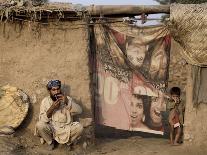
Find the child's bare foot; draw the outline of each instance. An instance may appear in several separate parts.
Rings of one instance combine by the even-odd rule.
[[[174,144],[173,141],[168,141],[168,145],[169,144],[173,145]]]
[[[173,146],[179,146],[180,144],[176,142],[176,143],[173,144]]]

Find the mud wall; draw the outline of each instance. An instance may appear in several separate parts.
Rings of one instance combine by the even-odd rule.
[[[206,132],[207,126],[206,119],[205,119],[207,115],[207,105],[203,103],[201,103],[198,105],[194,106],[192,99],[193,93],[193,88],[192,73],[193,75],[192,69],[190,64],[188,67],[188,80],[186,92],[187,96],[186,99],[186,112],[185,117],[186,117],[184,129],[185,134],[184,136],[186,144],[191,146],[195,146],[195,145],[201,148],[202,149],[206,148],[207,144],[207,130]]]
[[[182,58],[181,53],[183,49],[182,48],[177,42],[172,39],[171,49],[170,62],[169,76],[168,85],[169,90],[172,87],[177,86],[181,88],[182,94],[182,98],[185,99],[186,86],[187,82],[187,65],[186,61]]]
[[[0,3],[2,3],[6,2],[6,0],[0,0]]]
[[[174,86],[178,86],[181,88],[182,92],[182,99],[187,102],[186,103],[185,111],[184,132],[184,139],[185,144],[190,145],[198,145],[201,147],[205,147],[207,144],[207,126],[206,119],[205,119],[207,115],[207,105],[205,104],[201,104],[197,107],[194,107],[192,101],[192,89],[193,89],[192,85],[191,66],[186,64],[182,57],[180,53],[183,49],[181,48],[179,44],[174,41],[172,41],[171,60],[170,64],[169,83],[169,88],[173,87]]]
[[[46,88],[47,81],[51,79],[60,79],[64,85],[64,91],[73,98],[84,108],[84,112],[80,117],[91,117],[91,95],[89,86],[90,84],[88,52],[88,39],[87,28],[80,22],[63,22],[46,24],[42,24],[27,22],[22,22],[16,23],[0,23],[0,30],[0,85],[4,85],[9,84],[20,88],[26,92],[30,96],[31,102],[29,114],[23,125],[33,131],[35,123],[38,119],[39,109],[40,103],[43,98],[48,95]]]

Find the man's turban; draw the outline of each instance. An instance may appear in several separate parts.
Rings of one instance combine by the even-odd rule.
[[[59,80],[50,80],[47,85],[47,89],[50,90],[53,88],[51,87],[59,87],[60,89],[61,85],[61,81]]]

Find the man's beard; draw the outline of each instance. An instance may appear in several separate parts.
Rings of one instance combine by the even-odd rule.
[[[57,95],[62,93],[58,93],[54,95],[53,96],[50,92],[50,98],[54,101],[58,100],[57,99],[56,95]]]
[[[57,99],[54,95],[50,94],[50,98],[54,101],[58,100]]]

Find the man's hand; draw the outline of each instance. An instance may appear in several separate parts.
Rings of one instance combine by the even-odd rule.
[[[54,110],[59,108],[61,101],[58,99],[57,99],[48,110],[47,113],[46,113],[48,118],[52,117],[52,112],[53,114]]]
[[[52,113],[57,109],[58,109],[61,103],[63,103],[67,105],[68,103],[68,98],[62,94],[57,94],[59,95],[56,95],[57,100],[55,102],[54,101],[52,105],[49,109],[48,108],[47,115],[48,118],[52,117]]]
[[[52,107],[54,110],[59,108],[61,102],[60,99],[57,99],[52,105]]]
[[[57,95],[58,100],[61,102],[62,102],[67,105],[68,101],[68,99],[65,95],[61,94]]]

